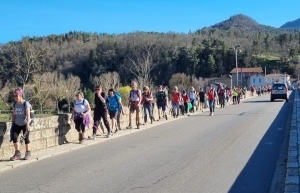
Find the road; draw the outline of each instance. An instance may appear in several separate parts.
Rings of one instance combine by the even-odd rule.
[[[86,192],[113,192],[154,193],[158,192],[167,193],[199,192],[210,193],[234,192],[238,193],[259,192],[268,192],[273,178],[276,165],[284,136],[287,117],[291,103],[282,101],[269,102],[269,95],[248,99],[239,105],[232,105],[222,109],[217,109],[212,117],[208,116],[208,112],[200,113],[181,119],[122,137],[112,139],[100,144],[88,147],[44,160],[0,174],[0,185],[2,193],[19,192],[27,193]]]

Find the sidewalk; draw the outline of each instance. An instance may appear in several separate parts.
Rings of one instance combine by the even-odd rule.
[[[108,140],[112,140],[119,137],[128,135],[132,133],[139,132],[144,130],[149,129],[155,126],[161,125],[169,122],[172,121],[189,117],[185,115],[183,116],[180,115],[178,118],[174,118],[170,115],[168,115],[168,120],[166,121],[167,120],[154,121],[153,124],[143,125],[142,125],[140,129],[124,129],[114,134],[111,138],[107,139],[106,135],[102,136],[98,136],[93,140],[88,140],[87,138],[83,144],[78,144],[78,142],[72,142],[65,144],[61,145],[32,152],[32,156],[30,160],[18,160],[14,161],[6,160],[0,160],[0,173],[29,164],[58,155],[86,147],[104,142]],[[193,114],[198,114],[202,113],[202,111],[198,110]],[[209,110],[209,108],[205,108],[207,109],[204,109],[203,113],[210,111]],[[245,99],[241,99],[241,101],[249,99],[254,97],[249,97]],[[24,156],[24,152],[22,152],[22,156]],[[221,107],[217,106],[217,109]],[[168,109],[166,112],[168,113]]]
[[[299,176],[299,162],[300,156],[299,158],[300,138],[300,124],[299,126],[300,118],[300,104],[299,93],[298,89],[296,89],[293,104],[293,108],[291,124],[290,129],[290,135],[288,151],[287,167],[285,182],[285,193],[299,193],[299,187],[300,183]]]

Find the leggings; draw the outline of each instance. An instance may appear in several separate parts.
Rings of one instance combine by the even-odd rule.
[[[184,102],[184,111],[187,115],[188,111],[188,103],[186,102]]]
[[[23,136],[26,131],[26,125],[22,126],[21,126],[14,124],[13,127],[13,143],[17,143],[18,141],[18,137],[22,130],[23,134]],[[29,144],[30,142],[29,137],[30,131],[28,131],[28,133],[25,138],[25,144]]]
[[[95,109],[94,114],[94,124],[97,128],[99,125],[102,117],[105,126],[107,130],[108,133],[110,133],[110,125],[108,120],[107,111],[106,109]],[[96,128],[93,127],[93,134],[96,134]]]
[[[83,131],[81,132],[85,132],[85,125],[83,123],[83,118],[81,117],[77,117],[77,119],[76,117],[74,121],[75,123],[75,128],[78,132]]]
[[[233,96],[233,104],[236,104],[237,96]]]

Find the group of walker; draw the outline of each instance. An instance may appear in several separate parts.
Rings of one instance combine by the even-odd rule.
[[[84,97],[83,93],[79,91],[75,94],[76,98],[72,112],[71,120],[75,122],[75,128],[78,132],[79,143],[83,143],[85,139],[85,128],[92,125],[93,133],[89,138],[94,140],[97,130],[104,134],[104,129],[100,130],[99,127],[103,122],[107,130],[107,138],[109,138],[115,133],[121,129],[120,118],[121,114],[124,114],[124,110],[120,94],[116,92],[112,88],[108,90],[108,97],[102,89],[102,86],[98,85],[95,89],[94,108],[93,121],[91,121],[91,108],[89,103]],[[233,104],[239,104],[241,96],[245,94],[245,91],[239,87],[231,89],[225,89],[221,84],[216,92],[215,88],[210,85],[206,87],[206,93],[202,87],[198,93],[192,86],[189,92],[183,90],[181,94],[176,86],[175,87],[171,95],[172,113],[173,117],[177,118],[180,110],[184,114],[192,113],[199,108],[203,110],[206,106],[209,106],[210,112],[210,116],[212,116],[215,108],[216,103],[219,103],[223,109],[232,97]],[[163,87],[164,86],[159,86],[154,96],[147,85],[143,88],[143,92],[137,88],[137,83],[133,82],[131,85],[131,90],[129,94],[129,125],[125,129],[133,129],[132,116],[136,111],[136,125],[139,130],[141,123],[140,116],[141,106],[143,111],[144,124],[147,124],[148,118],[148,114],[151,124],[155,121],[153,113],[154,103],[154,97],[158,110],[158,120],[164,119],[168,120],[168,116],[166,112],[168,105],[168,95]],[[30,159],[31,155],[30,148],[30,142],[29,138],[31,118],[30,114],[31,104],[23,99],[23,92],[20,88],[16,88],[13,93],[14,100],[12,118],[11,140],[14,143],[15,153],[10,159],[11,160],[21,159],[21,154],[19,149],[18,140],[19,135],[22,130],[26,149],[24,160]],[[109,124],[108,114],[111,120]]]

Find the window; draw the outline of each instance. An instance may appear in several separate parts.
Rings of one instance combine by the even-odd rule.
[[[259,78],[259,83],[261,83],[261,78]]]
[[[255,83],[255,79],[253,79],[253,83]]]

